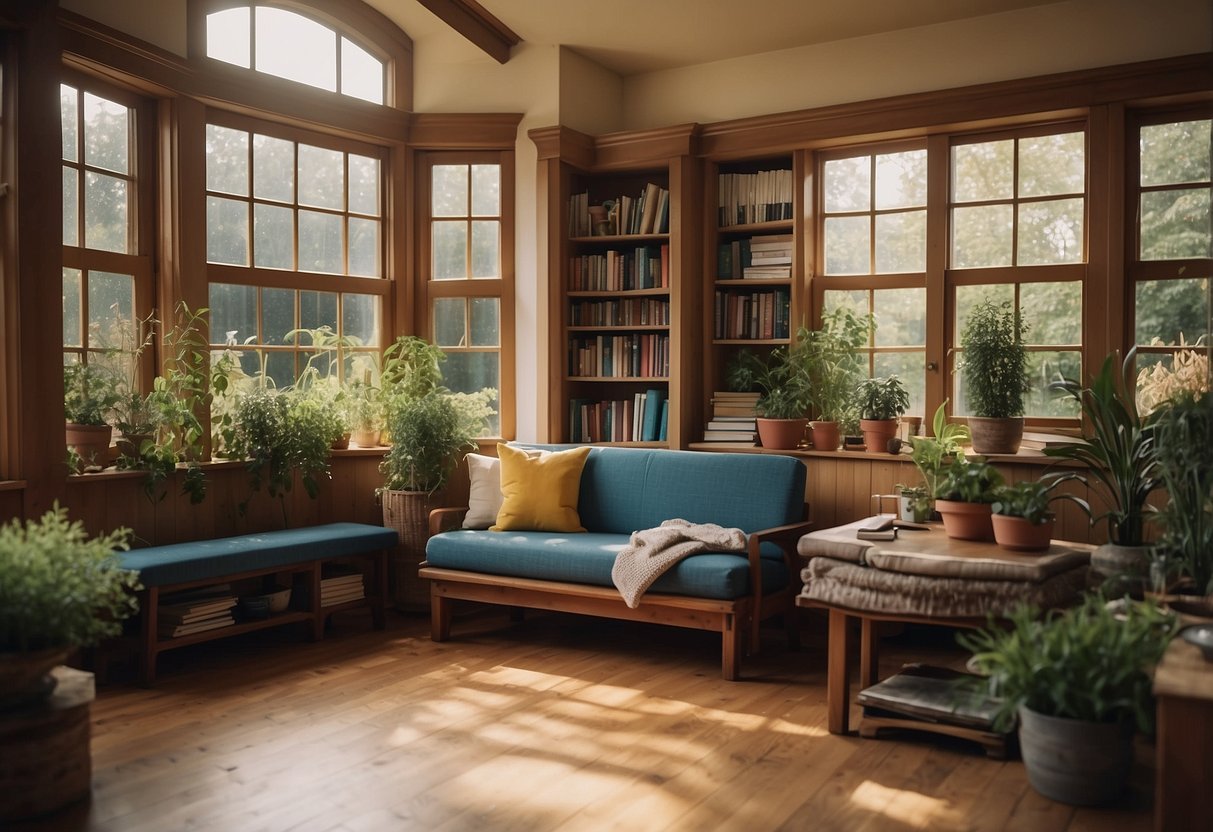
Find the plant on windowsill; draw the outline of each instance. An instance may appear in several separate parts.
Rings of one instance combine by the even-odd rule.
[[[897,418],[909,407],[909,397],[904,385],[895,374],[884,378],[871,378],[860,381],[855,389],[855,402],[860,416],[860,426],[868,452],[881,452],[886,450],[890,440],[897,434]]]
[[[996,500],[997,489],[1005,483],[1002,475],[991,465],[980,457],[971,460],[961,459],[953,460],[948,467],[938,489],[935,507],[940,514],[948,537],[957,539],[990,541],[994,539],[991,519],[991,504]]]
[[[1055,523],[1055,515],[1050,509],[1051,502],[1056,499],[1067,498],[1086,508],[1086,502],[1072,495],[1051,495],[1052,490],[1065,481],[1075,479],[1076,475],[1072,473],[1049,474],[1036,481],[1024,481],[1000,487],[995,493],[996,501],[991,505],[994,536],[997,543],[1005,548],[1024,551],[1043,550],[1049,548]]]
[[[759,395],[755,408],[758,432],[762,447],[774,449],[796,449],[803,440],[812,401],[812,383],[806,364],[805,331],[802,327],[794,344],[777,347],[763,357],[748,350],[741,350],[727,372],[729,389],[758,391]]]
[[[867,344],[876,323],[871,315],[858,315],[850,307],[840,306],[823,314],[821,329],[812,330],[802,329],[798,336],[803,346],[811,384],[811,406],[817,417],[812,423],[813,447],[820,450],[834,450],[839,447],[841,434],[855,432],[852,422],[857,423],[853,391],[864,372],[858,349]]]
[[[1031,785],[1044,796],[1069,804],[1090,805],[1106,802],[1122,792],[1133,760],[1132,741],[1135,727],[1149,733],[1153,726],[1152,671],[1176,630],[1176,620],[1150,603],[1130,603],[1122,613],[1111,610],[1100,596],[1092,594],[1080,606],[1043,613],[1024,606],[1009,615],[1010,627],[998,624],[956,637],[961,646],[973,653],[969,666],[984,677],[979,682],[982,693],[993,697],[1000,705],[994,724],[1001,730],[1009,730],[1018,719],[1020,747]]]
[[[963,375],[968,408],[973,415],[969,419],[974,452],[978,454],[1014,454],[1018,451],[1023,431],[1024,396],[1027,391],[1027,351],[1023,340],[1028,328],[1021,311],[1008,302],[1000,304],[987,300],[978,304],[969,314],[961,338],[960,369]]]
[[[90,364],[74,363],[64,366],[64,396],[66,444],[74,462],[79,461],[79,466],[73,464],[72,470],[76,471],[81,466],[98,469],[104,466],[112,435],[112,428],[105,419],[120,397],[119,380],[107,367]]]

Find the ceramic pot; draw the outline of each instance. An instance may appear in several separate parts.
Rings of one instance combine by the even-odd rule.
[[[878,420],[860,419],[860,428],[864,438],[864,443],[869,451],[874,453],[886,451],[889,440],[896,436],[897,430],[897,419]]]
[[[1151,547],[1146,545],[1136,546],[1128,546],[1112,543],[1103,543],[1092,552],[1091,561],[1091,569],[1105,577],[1120,576],[1144,581],[1149,576]]]
[[[941,516],[947,536],[954,539],[981,541],[994,541],[991,504],[965,502],[936,499],[935,508]]]
[[[808,419],[771,419],[759,417],[757,421],[757,429],[762,447],[770,449],[783,449],[788,450],[798,448],[805,437],[805,431],[808,424]]]
[[[917,498],[901,494],[899,498],[899,518],[908,522],[929,522],[934,510],[934,501],[929,498]]]
[[[1033,524],[1024,518],[997,514],[991,516],[994,536],[997,543],[1004,548],[1021,551],[1037,551],[1049,549],[1055,524],[1055,520],[1051,518],[1040,524]]]
[[[379,445],[380,431],[376,430],[364,430],[360,431],[353,431],[351,434],[351,440],[353,444],[362,447],[375,447]]]
[[[1121,793],[1128,779],[1132,763],[1133,722],[1128,719],[1113,723],[1100,723],[1043,715],[1023,706],[1018,709],[1020,723],[1019,736],[1022,755],[1029,781],[1035,790],[1046,797],[1066,804],[1088,806],[1107,802]]]
[[[1000,454],[1014,454],[1018,452],[1022,440],[1024,421],[1022,417],[1004,418],[974,417],[967,418],[974,452],[981,455]]]
[[[834,421],[814,421],[810,423],[812,430],[812,442],[814,449],[829,451],[837,450],[841,442],[841,437],[838,422]]]

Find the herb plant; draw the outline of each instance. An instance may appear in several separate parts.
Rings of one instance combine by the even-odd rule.
[[[871,315],[858,315],[849,307],[841,306],[823,314],[822,327],[817,330],[801,329],[797,339],[802,343],[811,383],[811,407],[822,421],[848,422],[854,417],[853,391],[864,372],[858,349],[866,345],[876,325]]]
[[[1023,518],[1033,525],[1039,525],[1054,517],[1049,506],[1054,499],[1065,497],[1085,507],[1086,502],[1072,495],[1059,495],[1055,497],[1051,495],[1052,490],[1062,482],[1076,478],[1074,473],[1048,475],[1037,481],[1024,481],[1000,487],[995,493],[996,498],[991,507],[994,514]]]
[[[1194,394],[1189,392],[1183,394],[1158,410],[1153,427],[1154,447],[1158,478],[1168,495],[1168,501],[1157,515],[1161,528],[1160,538],[1155,547],[1155,557],[1163,557],[1167,563],[1177,563],[1181,572],[1192,579],[1198,592],[1213,595],[1213,393]]]
[[[951,501],[974,503],[995,503],[997,491],[1004,483],[1004,479],[998,470],[983,460],[978,458],[974,460],[957,459],[950,463],[938,487],[936,498]]]
[[[968,429],[966,425],[946,422],[946,399],[937,409],[933,418],[933,437],[918,436],[910,437],[911,452],[910,457],[922,476],[929,496],[933,498],[937,496],[940,483],[945,469],[952,461],[962,458],[962,447],[969,439]]]
[[[961,337],[962,352],[960,362],[969,410],[978,417],[1008,418],[1021,416],[1024,411],[1024,395],[1027,391],[1027,352],[1023,340],[1028,328],[1020,311],[1009,302],[998,304],[988,300],[978,304],[970,313]]]
[[[772,419],[806,419],[811,408],[813,383],[805,360],[805,343],[799,336],[796,344],[777,347],[763,357],[748,350],[741,350],[728,372],[729,386],[735,390],[756,390],[761,394],[754,408],[759,416]]]
[[[398,397],[391,402],[387,423],[393,442],[380,467],[385,477],[384,490],[419,491],[433,493],[445,484],[456,464],[458,452],[476,448],[475,438],[484,432],[486,423],[482,414],[477,422],[477,413],[483,414],[488,408],[485,394],[463,394],[461,399],[439,388],[416,398]]]
[[[909,397],[904,385],[895,374],[884,378],[872,378],[861,380],[855,389],[855,399],[860,418],[870,420],[885,420],[894,419],[904,413],[909,405]]]
[[[106,417],[120,398],[120,381],[108,368],[91,364],[73,363],[64,366],[64,400],[66,421],[75,424],[100,426],[107,424]]]

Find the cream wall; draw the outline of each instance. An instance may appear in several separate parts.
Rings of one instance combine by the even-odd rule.
[[[624,82],[621,77],[562,45],[560,49],[559,78],[560,124],[595,136],[624,129],[625,117],[623,101]]]

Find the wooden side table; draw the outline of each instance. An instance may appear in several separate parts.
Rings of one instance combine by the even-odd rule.
[[[1155,807],[1155,831],[1160,832],[1206,832],[1213,827],[1213,662],[1206,661],[1197,647],[1176,636],[1169,646],[1156,670],[1153,687],[1157,702],[1157,753]]]

